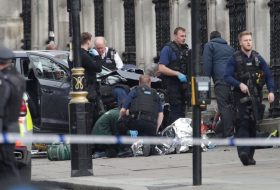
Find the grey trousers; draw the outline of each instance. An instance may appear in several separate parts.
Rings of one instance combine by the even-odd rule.
[[[218,109],[221,114],[221,118],[223,129],[223,137],[228,137],[233,135],[234,125],[234,114],[232,106],[231,95],[231,90],[229,86],[227,84],[217,82],[219,83],[216,83],[214,88],[218,106]]]

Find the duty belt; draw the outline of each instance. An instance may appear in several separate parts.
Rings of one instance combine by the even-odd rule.
[[[157,123],[157,118],[152,116],[154,115],[152,114],[140,112],[133,112],[135,113],[131,113],[131,118],[138,120],[142,119],[143,120],[155,123]]]

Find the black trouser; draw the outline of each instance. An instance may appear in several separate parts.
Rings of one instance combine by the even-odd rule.
[[[175,121],[180,118],[185,118],[185,113],[186,105],[183,103],[179,104],[171,104],[170,107],[169,118],[168,125],[170,125]]]
[[[230,87],[226,84],[222,82],[216,82],[215,86],[214,88],[218,106],[218,110],[221,114],[221,118],[223,129],[223,137],[228,137],[233,135],[233,130],[234,126],[233,121],[233,112],[231,98],[231,91]]]
[[[252,118],[252,110],[249,109],[250,103],[243,103],[245,104],[238,103],[237,106],[238,113],[238,118],[236,124],[236,137],[239,138],[255,138],[256,136],[256,123]],[[255,150],[255,147],[253,146],[238,146],[237,148],[238,154],[240,157],[240,153],[244,152],[248,154],[249,158],[253,158]]]
[[[184,118],[185,116],[185,112],[186,106],[185,101],[186,91],[187,90],[183,89],[183,84],[175,77],[169,77],[165,79],[164,80],[164,85],[167,91],[170,108],[169,116],[167,124],[168,125],[172,124],[175,121],[179,118]]]
[[[99,116],[99,106],[98,104],[99,98],[95,98],[97,99],[92,100],[94,99],[89,99],[90,106],[89,111],[89,125],[92,127],[90,127],[92,131],[93,126],[94,126],[96,121],[98,120]]]
[[[16,163],[14,153],[15,148],[14,150],[15,145],[13,144],[0,144],[0,184],[5,186],[6,185],[14,185],[20,182],[20,177],[18,169],[16,165]]]
[[[157,126],[154,122],[150,122],[142,119],[130,119],[128,123],[128,128],[131,130],[137,130],[139,136],[156,136],[156,132]]]

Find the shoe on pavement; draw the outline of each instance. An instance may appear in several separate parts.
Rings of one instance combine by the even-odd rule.
[[[145,157],[150,156],[151,148],[150,144],[144,144],[142,148],[143,154]]]
[[[107,156],[106,152],[95,152],[92,157],[94,159],[100,158],[107,157]]]
[[[249,165],[250,159],[247,153],[245,152],[241,152],[239,158],[240,156],[240,159],[243,165],[245,166]]]
[[[256,160],[255,162],[254,158],[250,158],[249,160],[249,164],[247,165],[256,165]]]
[[[131,149],[127,149],[129,150],[122,151],[117,154],[117,156],[122,158],[127,157],[132,157],[133,155],[133,153]]]
[[[150,155],[163,155],[163,151],[157,146],[153,146],[152,148],[151,146],[151,151]]]

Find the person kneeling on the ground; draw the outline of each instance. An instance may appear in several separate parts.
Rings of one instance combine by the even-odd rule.
[[[117,130],[119,129],[118,125],[122,123],[119,122],[119,108],[114,108],[104,113],[96,122],[93,128],[91,133],[94,135],[102,135],[117,136],[121,133]],[[122,156],[120,157],[128,156],[132,156],[131,150],[129,155],[129,151],[125,149],[127,147],[113,144],[98,144],[94,146],[94,151],[95,153],[93,157],[95,158],[104,157],[113,157]]]
[[[120,111],[120,117],[125,117],[127,114],[127,110],[129,110],[129,117],[128,115],[129,120],[127,125],[128,129],[133,130],[137,130],[140,137],[141,136],[156,136],[158,129],[162,122],[163,118],[163,110],[161,102],[159,97],[157,94],[156,90],[151,88],[151,79],[149,75],[141,75],[139,78],[139,86],[134,87],[129,93],[125,102]],[[149,150],[148,153],[149,155]]]

